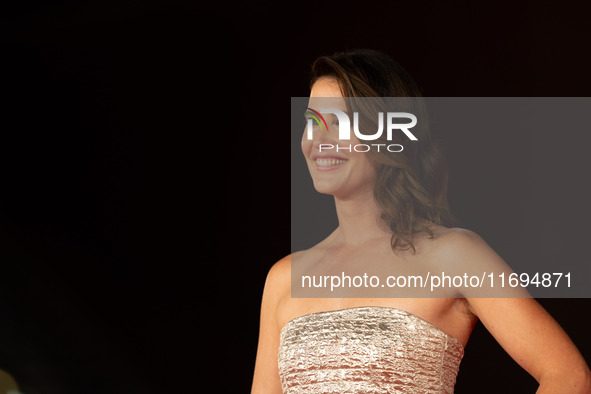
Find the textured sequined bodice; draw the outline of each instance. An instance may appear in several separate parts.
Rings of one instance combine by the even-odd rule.
[[[464,351],[462,344],[455,338],[447,334],[421,318],[408,312],[388,307],[357,307],[341,310],[315,313],[297,317],[286,324],[281,331],[278,361],[283,393],[453,393],[457,374]]]

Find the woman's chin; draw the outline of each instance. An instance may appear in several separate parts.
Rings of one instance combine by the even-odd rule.
[[[319,193],[324,194],[333,195],[338,191],[338,187],[334,183],[326,182],[315,182],[314,185],[315,190]]]

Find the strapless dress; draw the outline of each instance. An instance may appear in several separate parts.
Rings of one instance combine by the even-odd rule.
[[[368,306],[308,314],[289,321],[281,330],[278,363],[283,393],[453,393],[460,363],[464,353],[464,346],[456,339],[414,314],[394,308]]]

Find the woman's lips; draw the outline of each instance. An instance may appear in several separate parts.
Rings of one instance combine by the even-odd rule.
[[[315,162],[318,170],[325,171],[336,169],[344,165],[348,161],[345,159],[333,157],[316,157]]]

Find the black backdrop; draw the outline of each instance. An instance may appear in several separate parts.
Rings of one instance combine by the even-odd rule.
[[[303,2],[284,4],[268,1],[218,4],[176,1],[28,1],[2,6],[0,67],[2,188],[0,226],[3,257],[0,276],[0,367],[15,377],[24,393],[57,393],[248,392],[254,367],[260,299],[266,273],[273,263],[290,252],[289,146],[289,96],[307,96],[307,72],[314,57],[343,49],[369,47],[385,51],[399,61],[417,81],[426,96],[588,96],[591,86],[586,45],[590,31],[585,22],[589,9],[575,2],[510,4],[461,2]],[[471,339],[458,378],[457,393],[535,392],[536,383],[478,326]],[[500,249],[511,242],[500,223],[518,213],[519,205],[503,199],[503,216],[489,208],[495,197],[481,192],[471,199],[464,197],[467,186],[478,182],[453,161],[456,169],[449,195],[458,217]],[[556,317],[589,360],[591,344],[587,336],[588,300],[544,300],[539,300]],[[503,184],[502,176],[489,178],[490,191]]]

